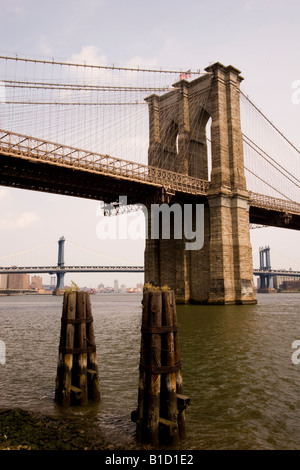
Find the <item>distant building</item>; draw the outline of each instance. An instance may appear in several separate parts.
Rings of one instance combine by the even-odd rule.
[[[280,284],[280,289],[282,290],[286,290],[291,291],[291,290],[295,291],[300,290],[300,280],[286,280],[281,283],[283,284]]]
[[[29,274],[21,273],[13,274],[8,274],[8,278],[7,287],[10,289],[30,289],[30,278]]]
[[[114,283],[114,292],[117,293],[119,292],[118,280],[115,280]]]
[[[282,289],[283,287],[281,286],[286,282],[295,282],[300,281],[300,277],[298,276],[291,276],[279,275],[273,277],[273,282],[274,288],[278,289]],[[284,288],[285,290],[286,288],[286,287]]]
[[[30,287],[36,290],[41,290],[43,288],[42,281],[42,277],[36,275],[31,277],[31,282]]]
[[[7,274],[1,274],[0,277],[0,289],[5,289],[7,288],[8,276]]]

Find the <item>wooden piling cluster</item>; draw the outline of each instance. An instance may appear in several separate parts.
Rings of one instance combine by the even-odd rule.
[[[90,401],[100,401],[100,388],[98,368],[90,298],[89,293],[82,291],[66,291],[64,294],[61,323],[61,331],[55,393],[55,401],[60,404],[66,407],[74,404],[85,405]]]
[[[150,444],[154,446],[162,443],[175,444],[185,437],[185,410],[191,400],[183,395],[183,385],[179,350],[177,317],[174,291],[168,290],[155,290],[149,289],[144,291],[143,300],[143,309],[141,335],[140,368],[138,398],[138,407],[132,414],[132,420],[137,423],[136,434],[138,442]]]

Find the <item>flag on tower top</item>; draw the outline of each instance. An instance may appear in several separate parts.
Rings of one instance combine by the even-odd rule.
[[[186,71],[188,72],[184,72],[180,74],[180,80],[186,79],[185,80],[191,77],[191,70]]]

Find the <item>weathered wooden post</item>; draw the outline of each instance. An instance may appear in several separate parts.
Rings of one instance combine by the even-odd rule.
[[[175,298],[174,291],[150,287],[144,290],[141,335],[140,367],[138,397],[138,406],[136,411],[132,412],[132,420],[137,423],[136,438],[139,443],[146,443],[155,446],[161,443],[177,444],[180,438],[185,438],[185,422],[184,411],[191,401],[182,394],[182,380],[180,359],[179,354],[178,329]]]
[[[87,352],[86,348],[87,344],[86,337],[86,292],[80,292],[80,290],[77,294],[77,317],[79,321],[78,328],[78,336],[77,338],[78,344],[74,344],[82,351],[77,354],[76,360],[78,371],[78,387],[81,391],[80,396],[80,404],[84,405],[88,402],[87,383]]]
[[[93,328],[93,321],[89,293],[81,291],[65,291],[63,303],[61,325],[61,331],[55,393],[55,401],[65,407],[75,404],[86,405],[89,399],[93,401],[99,401],[100,397],[100,389],[95,340]]]
[[[147,439],[153,446],[158,444],[159,419],[160,417],[160,400],[161,378],[160,370],[161,364],[161,339],[160,334],[157,334],[160,328],[162,319],[162,299],[159,292],[152,292],[149,297],[149,307],[150,315],[148,315],[149,329],[145,326],[143,333],[149,335],[148,342],[150,347],[148,364],[140,364],[140,368],[147,368],[150,373],[148,376],[148,400],[146,412],[146,431],[148,435]]]
[[[87,322],[86,324],[87,328],[86,335],[86,339],[87,343],[90,347],[87,352],[88,356],[88,367],[87,371],[88,385],[88,396],[89,400],[96,402],[100,400],[100,388],[98,366],[95,341],[92,312],[91,306],[90,295],[88,295],[86,305],[86,314]]]
[[[178,416],[179,416],[177,400],[176,377],[176,370],[180,367],[179,354],[178,355],[178,363],[175,363],[175,352],[174,333],[178,330],[177,322],[177,318],[174,317],[174,310],[176,314],[175,300],[174,295],[174,291],[162,291],[163,311],[162,316],[164,327],[166,331],[164,335],[162,335],[162,352],[166,369],[163,378],[164,382],[164,386],[161,391],[165,394],[165,398],[162,394],[161,415],[167,422],[177,423],[176,428],[173,424],[173,437],[172,442],[175,443],[179,441],[179,429]]]

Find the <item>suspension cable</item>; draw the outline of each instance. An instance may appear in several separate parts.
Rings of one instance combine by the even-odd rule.
[[[249,102],[259,113],[270,125],[274,128],[289,145],[299,154],[300,154],[300,152],[296,146],[288,140],[282,132],[269,120],[255,104],[251,101],[247,95],[245,95],[240,89],[240,92]]]
[[[263,179],[257,175],[255,173],[245,166],[244,165],[245,170],[246,170],[261,181],[282,196],[286,199],[292,202],[294,202],[293,199],[290,198],[284,194],[279,191],[279,190],[268,183]]]
[[[56,60],[31,59],[18,57],[0,56],[0,59],[36,63],[52,65],[56,65],[74,67],[93,68],[98,69],[113,70],[124,71],[139,72],[156,73],[175,74],[179,74],[183,73],[183,70],[175,70],[153,69],[149,69],[137,67],[124,67],[112,65],[112,66],[85,64],[87,63],[82,64],[78,63],[67,62],[55,61]],[[197,75],[202,74],[207,75],[211,75],[211,72],[202,71],[202,73],[199,68],[197,71],[193,71],[189,70],[188,73],[192,75]]]
[[[286,178],[290,181],[296,186],[300,188],[300,186],[291,179],[272,163],[253,146],[254,145],[279,167],[289,175],[293,178],[300,183],[299,179],[293,175],[275,160],[267,153],[263,150],[248,137],[244,134],[242,135],[245,137],[250,141],[253,145],[252,145],[244,139],[242,140],[249,146],[259,155],[268,163],[272,166]]]

